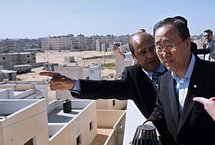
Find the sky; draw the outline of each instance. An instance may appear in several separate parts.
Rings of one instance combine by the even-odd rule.
[[[211,0],[156,0],[2,0],[0,4],[0,39],[11,38],[36,38],[52,36],[58,36],[70,34],[78,35],[82,34],[86,36],[99,35],[105,35],[109,34],[118,36],[121,35],[132,34],[142,28],[144,28],[147,32],[152,33],[153,27],[157,22],[167,17],[179,15],[184,16],[188,21],[188,25],[190,29],[191,35],[199,35],[206,29],[215,30],[215,17],[214,2]]]

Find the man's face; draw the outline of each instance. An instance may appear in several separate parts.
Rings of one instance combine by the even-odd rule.
[[[179,75],[181,75],[183,76],[186,71],[187,68],[189,63],[190,53],[190,39],[188,39],[183,41],[179,34],[179,33],[175,26],[174,26],[170,24],[167,24],[162,26],[155,31],[155,37],[156,53],[157,53],[160,60],[167,68],[168,69],[173,71]]]
[[[211,34],[206,32],[204,32],[203,36],[204,34],[204,39],[208,42],[212,40],[213,39]]]
[[[137,40],[133,43],[134,53],[134,57],[141,66],[141,67],[147,71],[156,71],[158,67],[160,64],[160,62],[155,51],[155,49],[154,40],[150,37],[148,36],[144,38],[138,37]]]

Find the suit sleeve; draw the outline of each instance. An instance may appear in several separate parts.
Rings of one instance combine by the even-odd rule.
[[[115,98],[116,99],[123,100],[130,99],[133,95],[134,91],[131,79],[129,75],[129,71],[125,68],[123,74],[122,79],[118,80],[80,80],[80,86],[81,90],[80,93],[76,93],[71,91],[72,96],[77,98],[86,99],[111,99]]]

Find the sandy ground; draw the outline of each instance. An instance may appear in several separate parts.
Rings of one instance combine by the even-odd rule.
[[[42,62],[59,63],[64,63],[64,57],[71,57],[71,56],[75,58],[75,60],[79,62],[87,65],[93,63],[103,63],[103,61],[107,61],[103,59],[99,60],[81,60],[88,57],[105,56],[112,54],[112,52],[103,52],[91,51],[75,52],[66,51],[66,50],[64,51],[46,51],[43,53],[37,53],[36,56],[36,61],[38,62]]]

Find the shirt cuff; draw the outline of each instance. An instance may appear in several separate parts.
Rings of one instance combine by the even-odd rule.
[[[79,79],[74,79],[74,88],[69,90],[72,92],[78,94],[80,94],[81,90],[80,81]]]

